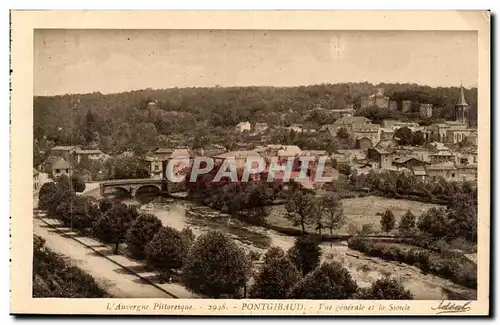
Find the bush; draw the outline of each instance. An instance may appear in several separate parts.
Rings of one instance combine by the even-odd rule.
[[[356,299],[377,300],[408,300],[413,299],[413,295],[407,290],[403,286],[400,282],[395,279],[392,279],[388,277],[385,277],[374,282],[371,287],[360,291],[357,296]]]
[[[288,298],[297,299],[351,299],[358,289],[357,285],[352,278],[348,271],[338,262],[331,262],[329,263],[324,263],[309,274],[302,280],[294,286],[288,295]]]
[[[226,235],[218,231],[211,231],[198,237],[189,251],[186,261],[184,265],[182,279],[187,288],[193,292],[214,298],[218,298],[225,295],[232,297],[238,296],[246,285],[250,270],[250,264],[244,252]]]
[[[301,236],[296,239],[294,244],[288,252],[288,256],[292,262],[303,275],[305,275],[316,268],[319,264],[320,260],[321,252],[318,242],[315,237],[309,236]]]
[[[448,279],[458,284],[472,288],[476,288],[477,284],[477,265],[461,254],[455,253],[454,254],[442,255],[425,249],[415,248],[404,249],[397,245],[378,242],[361,238],[352,237],[348,241],[349,248],[360,251],[368,255],[388,260],[394,260],[417,266],[425,273],[429,272]]]
[[[249,295],[251,298],[266,299],[284,299],[290,290],[300,279],[300,273],[285,254],[282,249],[272,246],[265,256],[265,262],[255,280],[254,284],[250,290]]]
[[[180,232],[173,228],[169,227],[161,227],[154,236],[152,240],[149,242],[145,248],[145,253],[149,264],[163,271],[169,271],[173,269],[180,269],[186,256],[188,251],[188,247],[182,237]]]
[[[138,218],[132,223],[126,234],[125,240],[127,244],[127,248],[134,258],[143,259],[145,256],[145,249],[146,245],[150,242],[162,226],[161,222],[156,216],[149,214],[140,214]]]

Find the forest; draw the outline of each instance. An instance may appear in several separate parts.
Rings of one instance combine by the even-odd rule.
[[[217,142],[221,143],[234,136],[234,127],[239,121],[267,122],[271,130],[278,125],[287,126],[296,123],[315,129],[334,120],[325,115],[329,109],[342,109],[347,104],[354,104],[358,115],[364,115],[376,121],[385,118],[404,118],[400,112],[371,109],[359,110],[362,97],[372,95],[377,87],[383,87],[387,95],[398,103],[399,111],[403,100],[432,104],[436,107],[432,120],[418,121],[423,124],[442,119],[453,119],[454,106],[459,96],[459,87],[432,87],[413,84],[384,84],[375,85],[364,83],[324,84],[294,87],[232,87],[149,89],[110,94],[93,93],[34,97],[34,138],[38,150],[47,150],[54,145],[78,145],[89,148],[98,147],[108,153],[115,154],[129,150],[141,152],[155,147],[180,145],[194,147]],[[477,121],[477,88],[465,89],[465,96],[471,108],[472,125]]]

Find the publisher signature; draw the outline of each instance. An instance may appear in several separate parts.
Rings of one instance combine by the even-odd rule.
[[[432,310],[436,310],[439,311],[435,314],[454,313],[460,313],[469,311],[471,309],[470,305],[471,301],[469,301],[462,303],[456,304],[458,303],[448,302],[446,304],[444,300],[442,300],[437,307],[431,307]]]

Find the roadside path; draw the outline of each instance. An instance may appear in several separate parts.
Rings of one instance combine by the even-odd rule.
[[[118,265],[98,254],[94,250],[83,245],[71,238],[65,237],[65,235],[57,233],[57,231],[49,226],[43,221],[36,217],[33,219],[34,233],[40,236],[46,240],[46,246],[53,251],[63,255],[70,259],[73,264],[90,274],[104,290],[114,297],[119,298],[173,298],[172,296],[150,284],[147,283],[138,276],[130,273],[124,268]]]

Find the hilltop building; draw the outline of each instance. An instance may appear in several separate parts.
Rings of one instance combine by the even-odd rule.
[[[387,109],[389,108],[389,104],[390,98],[383,93],[385,92],[384,88],[377,88],[377,92],[367,97],[365,97],[361,98],[361,109],[365,108],[375,106],[379,108],[383,108]]]

